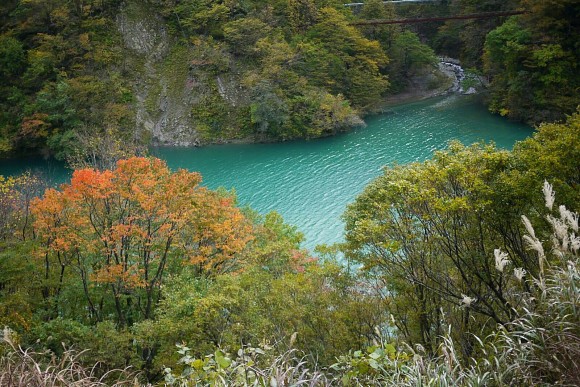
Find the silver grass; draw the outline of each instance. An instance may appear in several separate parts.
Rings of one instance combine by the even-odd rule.
[[[501,251],[501,249],[495,249],[494,251],[495,263],[495,267],[498,271],[503,272],[505,266],[509,264],[511,262],[507,259],[508,255],[507,253]]]
[[[471,304],[476,302],[477,300],[478,299],[474,298],[468,296],[464,294],[462,294],[462,298],[461,302],[463,305],[463,306],[467,308],[471,306]]]
[[[5,327],[0,333],[0,348],[2,355],[0,359],[0,386],[23,387],[51,387],[72,386],[77,387],[134,386],[138,385],[137,375],[127,368],[123,369],[110,370],[101,376],[97,376],[98,363],[90,367],[83,366],[80,360],[86,351],[77,352],[72,350],[65,350],[61,357],[57,359],[50,351],[36,352],[31,349],[22,349],[15,341],[13,331]]]
[[[570,242],[571,248],[574,253],[577,253],[580,248],[580,236],[576,236],[573,232],[570,237]]]
[[[536,238],[534,229],[529,220],[525,215],[522,215],[522,220],[527,231],[530,236],[535,239]]]
[[[527,243],[530,248],[534,250],[538,253],[539,260],[540,272],[543,274],[544,263],[545,255],[542,243],[536,238],[528,235],[524,235],[523,237],[524,239]]]
[[[573,231],[578,232],[579,226],[579,219],[578,214],[574,213],[569,210],[563,205],[562,204],[559,208],[560,213],[562,221],[567,223],[570,228],[572,228]]]
[[[565,220],[559,219],[558,219],[550,215],[549,214],[546,218],[548,221],[552,226],[554,232],[558,239],[563,240],[567,238],[568,234],[568,227],[564,221]]]
[[[543,190],[545,201],[546,207],[550,210],[552,210],[555,199],[555,193],[553,189],[552,185],[545,181],[543,186]]]
[[[526,270],[522,268],[514,268],[514,276],[515,276],[517,280],[521,282],[526,273]]]

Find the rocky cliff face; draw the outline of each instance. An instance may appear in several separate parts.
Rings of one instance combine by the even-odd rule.
[[[189,109],[195,98],[195,81],[188,73],[188,56],[183,52],[175,49],[172,44],[172,39],[162,18],[149,10],[147,3],[140,1],[129,1],[124,3],[117,18],[117,25],[126,47],[134,55],[127,55],[127,63],[135,77],[134,87],[137,130],[144,130],[151,135],[151,142],[155,145],[169,145],[190,146],[199,144],[200,140]]]

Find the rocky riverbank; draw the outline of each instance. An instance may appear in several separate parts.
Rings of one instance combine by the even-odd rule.
[[[438,66],[428,73],[413,76],[408,82],[408,85],[405,91],[388,96],[383,102],[382,106],[385,107],[418,101],[426,99],[455,93],[467,95],[471,94],[475,94],[479,91],[480,87],[470,85],[465,91],[463,84],[467,77],[472,78],[474,82],[469,82],[483,86],[486,82],[478,77],[466,74],[459,61],[453,58],[441,57],[440,56]]]

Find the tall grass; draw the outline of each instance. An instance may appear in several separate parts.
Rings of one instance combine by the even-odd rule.
[[[408,347],[407,352],[408,356],[389,359],[368,372],[358,372],[352,359],[345,359],[334,368],[341,371],[332,378],[333,384],[344,380],[344,375],[351,374],[348,385],[447,386],[538,386],[547,385],[580,386],[580,380],[580,272],[578,268],[580,245],[578,215],[569,211],[563,206],[558,207],[558,216],[553,216],[554,193],[551,186],[546,181],[544,188],[546,206],[550,213],[545,218],[552,227],[551,248],[546,250],[534,230],[529,220],[523,215],[523,222],[528,234],[525,238],[530,249],[536,251],[540,270],[538,278],[526,278],[524,269],[514,268],[514,277],[519,281],[527,281],[527,292],[513,282],[513,297],[518,299],[518,308],[514,310],[515,320],[503,326],[498,326],[494,333],[484,338],[475,337],[479,347],[477,358],[460,360],[456,353],[455,345],[449,332],[445,337],[439,349],[439,357],[428,358]],[[507,255],[495,250],[496,269],[502,271],[508,262]]]
[[[178,345],[179,353],[183,356],[180,361],[185,366],[181,374],[175,375],[170,369],[166,369],[165,383],[174,386],[269,386],[273,387],[282,386],[306,386],[311,387],[328,385],[328,380],[322,372],[309,368],[313,362],[307,360],[305,356],[301,356],[297,350],[290,349],[278,354],[271,351],[271,346],[265,349],[248,347],[239,349],[235,357],[220,350],[201,359],[189,357],[189,348]]]
[[[8,328],[4,328],[0,340],[2,355],[0,359],[0,386],[7,387],[59,387],[63,386],[86,387],[109,386],[127,386],[138,385],[136,376],[127,370],[112,370],[99,377],[96,376],[98,364],[90,368],[83,366],[79,360],[83,353],[66,349],[61,357],[57,358],[49,352],[37,352],[30,349],[23,349],[14,342],[12,333]]]

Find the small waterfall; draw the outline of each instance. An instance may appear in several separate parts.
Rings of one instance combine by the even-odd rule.
[[[465,78],[465,72],[457,60],[451,58],[447,58],[441,57],[439,63],[439,67],[442,72],[446,74],[453,79],[453,86],[447,92],[454,93],[467,93],[463,90],[462,83]],[[471,89],[467,91],[471,94],[473,91]]]
[[[483,77],[470,73],[466,73],[458,60],[452,58],[440,57],[439,60],[439,69],[453,79],[453,86],[448,89],[447,93],[458,93],[466,95],[476,94],[483,88],[485,89],[486,85],[485,80]],[[462,86],[466,84],[471,85],[465,90]],[[464,82],[466,80],[469,82]]]

